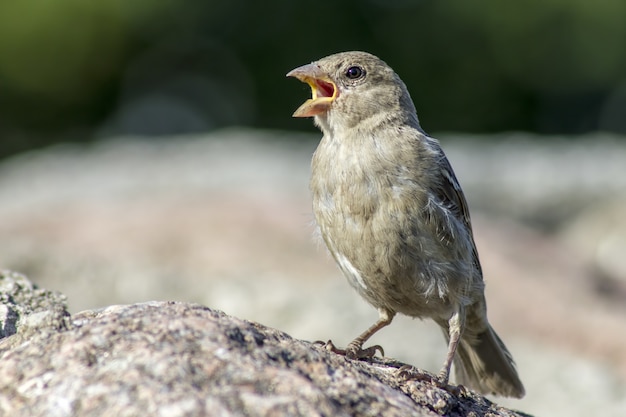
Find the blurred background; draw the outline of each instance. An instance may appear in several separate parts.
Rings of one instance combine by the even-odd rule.
[[[518,130],[549,134],[576,134],[593,131],[626,132],[626,5],[622,0],[576,1],[564,0],[530,1],[517,5],[498,1],[366,0],[357,5],[323,0],[311,4],[284,0],[266,1],[159,0],[90,2],[60,0],[49,3],[27,0],[18,2],[2,1],[0,10],[0,156],[59,141],[83,141],[114,134],[164,135],[185,132],[202,132],[224,126],[237,125],[300,130],[312,127],[286,117],[300,99],[283,74],[296,66],[338,51],[364,49],[382,57],[399,73],[409,87],[427,132],[456,131],[481,133]]]
[[[0,267],[23,272],[40,286],[66,293],[72,311],[157,299],[197,302],[280,329],[305,340],[330,339],[343,346],[375,320],[377,314],[350,289],[320,243],[315,240],[307,186],[310,158],[320,137],[310,120],[293,120],[290,115],[311,93],[306,85],[284,78],[288,70],[335,52],[359,49],[374,53],[390,64],[408,85],[424,129],[441,140],[469,199],[478,248],[484,265],[490,320],[511,349],[529,393],[523,401],[497,401],[532,414],[558,416],[626,416],[626,91],[626,3],[620,0],[533,0],[518,4],[498,1],[370,0],[357,4],[333,2],[169,0],[87,2],[75,0],[39,1],[0,1]],[[433,323],[399,317],[372,340],[383,345],[387,354],[431,371],[439,370],[445,354],[445,341]]]

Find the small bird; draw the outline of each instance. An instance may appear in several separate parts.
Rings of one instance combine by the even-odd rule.
[[[451,366],[454,360],[457,382],[483,393],[520,398],[525,394],[511,355],[487,320],[483,276],[475,244],[466,200],[449,162],[436,139],[429,137],[421,128],[414,105],[406,87],[399,77],[385,62],[371,54],[357,51],[334,54],[290,71],[287,75],[310,85],[313,96],[295,111],[293,117],[312,117],[324,135],[313,156],[310,185],[316,222],[327,247],[349,282],[363,298],[379,311],[379,320],[348,344],[345,350],[330,348],[351,358],[369,358],[382,348],[378,345],[363,350],[363,343],[380,329],[390,324],[396,313],[419,318],[431,318],[441,327],[448,342],[448,352],[438,379],[443,385],[448,383]]]

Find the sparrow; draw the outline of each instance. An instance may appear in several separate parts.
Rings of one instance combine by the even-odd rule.
[[[312,91],[312,98],[303,103],[292,116],[302,118],[312,117],[323,136],[312,158],[310,186],[314,216],[326,246],[350,284],[370,304],[378,310],[379,319],[350,343],[345,350],[331,348],[351,359],[369,358],[382,348],[378,345],[363,350],[363,344],[375,333],[391,323],[397,313],[421,319],[430,318],[440,326],[448,343],[447,355],[438,377],[440,383],[448,384],[451,366],[454,361],[457,382],[481,393],[521,398],[525,392],[510,353],[488,322],[482,270],[474,241],[468,205],[453,170],[438,141],[428,136],[421,127],[409,92],[397,74],[384,61],[366,52],[355,51],[334,54],[292,70],[287,75],[308,84]]]

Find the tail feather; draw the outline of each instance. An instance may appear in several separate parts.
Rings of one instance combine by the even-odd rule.
[[[484,394],[490,394],[502,396],[520,398],[524,396],[525,390],[515,368],[513,358],[502,341],[489,324],[487,329],[470,340],[462,338],[457,351],[454,363],[457,383],[470,387]]]

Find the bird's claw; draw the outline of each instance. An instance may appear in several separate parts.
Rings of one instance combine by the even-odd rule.
[[[402,365],[396,372],[395,376],[397,380],[404,382],[412,380],[419,381],[425,381],[433,383],[439,379],[433,375],[429,372],[423,371],[413,366],[409,365]]]
[[[456,396],[467,395],[468,391],[466,387],[462,385],[451,385],[448,381],[448,375],[443,372],[436,375],[427,372],[410,365],[404,365],[396,371],[395,377],[398,382],[417,381],[423,381],[429,383],[434,386],[449,392]]]
[[[321,340],[316,340],[318,341],[312,342],[316,345],[321,345],[322,348],[327,351],[339,354],[345,354],[345,350],[340,349],[336,347],[332,341],[333,340],[329,340],[325,342]]]
[[[384,350],[381,345],[376,345],[363,349],[361,346],[350,343],[346,349],[346,356],[351,359],[370,359],[375,356],[377,351],[380,352],[381,356],[384,357]]]
[[[375,345],[364,349],[359,345],[350,343],[345,349],[337,348],[331,340],[326,341],[328,342],[319,341],[313,342],[316,344],[320,344],[325,350],[341,355],[345,356],[350,359],[369,359],[373,358],[376,354],[376,352],[380,352],[381,356],[384,356],[384,351],[381,345]]]

